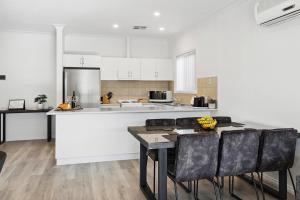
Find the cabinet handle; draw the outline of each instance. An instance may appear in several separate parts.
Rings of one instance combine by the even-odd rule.
[[[83,68],[84,62],[84,57],[81,57],[80,59],[80,63]]]

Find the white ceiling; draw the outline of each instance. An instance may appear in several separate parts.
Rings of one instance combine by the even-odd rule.
[[[51,24],[66,24],[66,30],[70,32],[80,33],[103,34],[109,33],[122,34],[140,34],[160,36],[169,36],[185,30],[185,29],[193,26],[206,17],[232,3],[235,0],[0,0],[0,29],[4,30],[8,29],[46,31],[53,31]],[[139,25],[148,26],[149,30],[141,31],[132,30],[133,25]],[[159,11],[161,16],[157,18],[152,15],[154,11]],[[120,27],[116,30],[111,27],[116,22]],[[165,31],[161,32],[157,29],[160,27],[165,27]]]

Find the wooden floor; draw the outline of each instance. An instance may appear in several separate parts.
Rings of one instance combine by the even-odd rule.
[[[141,200],[145,199],[138,186],[139,166],[138,160],[109,162],[61,166],[56,166],[54,156],[54,143],[48,143],[44,141],[23,141],[21,142],[8,142],[0,146],[0,150],[5,151],[8,155],[6,162],[0,177],[0,199],[3,200],[82,200]],[[254,189],[243,181],[237,180],[236,185],[236,192],[244,199],[256,199]],[[201,181],[199,185],[200,199],[214,199],[214,194],[213,189],[209,182],[205,181]],[[172,182],[168,182],[168,199],[174,199],[174,190]],[[182,189],[179,189],[179,199],[193,199],[193,195],[185,193]],[[149,160],[148,178],[150,186],[152,184],[152,173],[153,162]],[[231,199],[226,193],[226,199]],[[225,186],[225,193],[229,190]],[[267,199],[273,199],[268,196]]]

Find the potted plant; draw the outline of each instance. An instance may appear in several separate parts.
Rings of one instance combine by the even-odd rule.
[[[37,103],[37,108],[40,109],[44,109],[44,106],[47,101],[47,96],[43,94],[42,95],[38,95],[34,100],[35,103]]]
[[[209,99],[208,102],[208,108],[211,109],[216,109],[217,105],[217,100],[213,99]]]

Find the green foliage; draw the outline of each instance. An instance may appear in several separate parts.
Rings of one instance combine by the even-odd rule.
[[[47,96],[44,94],[40,95],[38,95],[34,100],[34,102],[38,102],[36,103],[41,104],[47,102]]]

